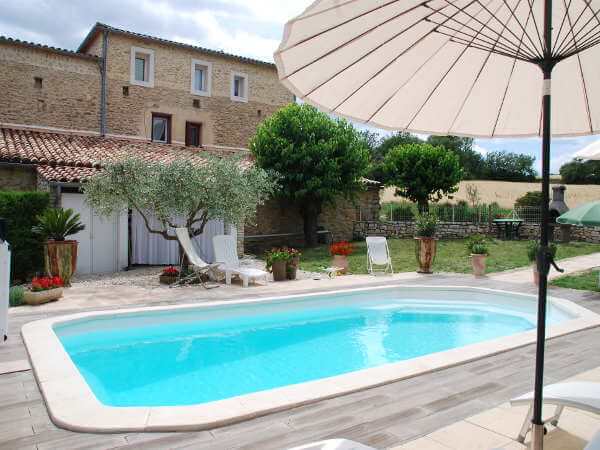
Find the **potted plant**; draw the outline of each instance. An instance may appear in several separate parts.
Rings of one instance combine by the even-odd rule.
[[[528,246],[527,253],[529,261],[532,263],[533,279],[536,286],[539,285],[539,274],[537,266],[537,256],[539,249],[540,245],[538,241],[531,241]],[[554,259],[557,249],[556,245],[550,242],[549,247],[550,254]]]
[[[45,244],[45,269],[48,276],[59,276],[62,280],[65,286],[70,286],[70,280],[76,268],[77,260],[77,246],[78,244],[76,240],[66,240],[67,237],[84,230],[85,226],[80,221],[80,215],[76,213],[71,209],[53,208],[45,211],[42,215],[37,218],[39,224],[32,228],[32,231],[44,237],[47,241]]]
[[[44,276],[42,277],[35,277],[32,279],[30,288],[25,290],[23,294],[23,301],[30,305],[38,305],[59,299],[63,293],[63,280],[58,276],[48,277],[50,276]]]
[[[299,266],[301,252],[298,250],[290,247],[286,248],[289,258],[286,265],[286,271],[287,279],[291,280],[295,280],[297,277],[297,273]]]
[[[287,279],[287,264],[290,258],[288,251],[286,249],[278,248],[274,248],[269,251],[265,254],[266,266],[267,270],[271,272],[273,276],[274,281],[283,281]]]
[[[180,273],[178,269],[172,266],[167,266],[169,267],[164,268],[159,276],[159,281],[161,284],[165,284],[169,285],[174,283],[178,280]]]
[[[416,214],[415,226],[416,228],[416,234],[415,238],[416,242],[415,250],[417,261],[419,265],[419,273],[431,274],[432,272],[431,268],[435,258],[436,252],[436,242],[435,233],[437,229],[438,220],[435,214],[428,212]]]
[[[342,269],[339,271],[343,274],[347,273],[348,267],[349,267],[348,256],[353,253],[354,249],[352,243],[345,241],[340,241],[330,245],[329,249],[332,256],[332,267],[336,267]]]
[[[473,272],[474,276],[484,276],[486,268],[486,259],[488,255],[488,249],[486,240],[484,236],[479,235],[475,235],[470,238],[468,244],[468,251],[469,249],[472,264]]]

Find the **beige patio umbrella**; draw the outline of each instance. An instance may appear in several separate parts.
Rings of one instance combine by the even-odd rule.
[[[542,401],[547,275],[552,259],[548,247],[550,136],[572,136],[598,133],[600,129],[600,44],[600,0],[317,0],[300,15],[286,24],[281,44],[274,56],[281,80],[297,97],[326,111],[377,127],[433,134],[491,137],[542,136],[542,221],[538,268],[540,275],[538,307],[535,391],[533,419],[533,448],[540,449],[543,444]]]

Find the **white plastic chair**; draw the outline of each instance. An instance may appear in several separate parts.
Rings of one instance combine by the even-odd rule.
[[[368,265],[368,273],[373,274],[379,272],[387,273],[389,269],[391,274],[393,274],[393,270],[390,252],[389,249],[386,238],[377,236],[366,236]],[[375,266],[383,266],[383,270],[375,270]]]
[[[217,235],[213,237],[213,243],[216,262],[220,263],[220,270],[225,271],[226,284],[231,284],[232,275],[241,278],[244,287],[248,286],[250,280],[264,279],[267,284],[269,274],[265,271],[259,269],[247,267],[241,267],[237,252],[237,244],[234,235]]]
[[[182,228],[176,228],[175,231],[177,238],[186,255],[194,273],[186,277],[182,277],[183,255],[180,260],[180,279],[169,287],[174,287],[182,284],[196,277],[203,287],[207,289],[219,286],[207,286],[202,279],[201,275],[210,274],[219,268],[220,264],[207,264],[198,254],[190,239],[188,229],[184,227]]]

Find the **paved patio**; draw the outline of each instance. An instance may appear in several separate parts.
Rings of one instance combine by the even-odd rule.
[[[0,347],[0,371],[23,370],[0,375],[0,449],[142,448],[147,449],[183,448],[206,449],[281,449],[315,440],[337,437],[349,438],[378,448],[426,449],[515,447],[511,442],[520,424],[515,429],[487,427],[485,421],[504,411],[515,424],[525,412],[505,407],[507,400],[532,389],[535,348],[531,345],[475,361],[387,385],[273,414],[245,422],[207,431],[174,433],[89,434],[71,432],[55,427],[49,419],[32,373],[28,370],[27,357],[19,333],[22,324],[44,317],[84,310],[122,308],[126,306],[199,302],[218,299],[259,297],[342,288],[387,284],[392,277],[353,276],[334,279],[305,280],[244,289],[238,286],[222,287],[208,291],[198,287],[148,289],[128,286],[101,288],[87,286],[73,287],[62,301],[35,308],[25,307],[12,309],[9,318],[11,327],[9,343]],[[553,339],[548,342],[546,376],[548,382],[565,379],[600,366],[600,327]],[[478,279],[467,275],[438,274],[433,276],[421,276],[413,273],[399,274],[392,278],[410,284],[439,285],[469,285],[534,293],[529,269]],[[600,294],[552,288],[550,294],[569,299],[600,314]],[[565,433],[575,436],[564,449],[580,449],[589,435],[572,427],[584,422],[571,414],[560,424]],[[479,428],[492,432],[495,440],[479,439]],[[590,267],[600,260],[599,254],[580,264]],[[597,427],[590,422],[588,432]],[[580,266],[575,260],[571,265]]]

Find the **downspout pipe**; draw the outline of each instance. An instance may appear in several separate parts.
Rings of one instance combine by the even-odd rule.
[[[107,63],[109,39],[109,31],[105,29],[102,35],[102,53],[100,66],[101,78],[100,103],[100,135],[104,137],[107,133]]]

